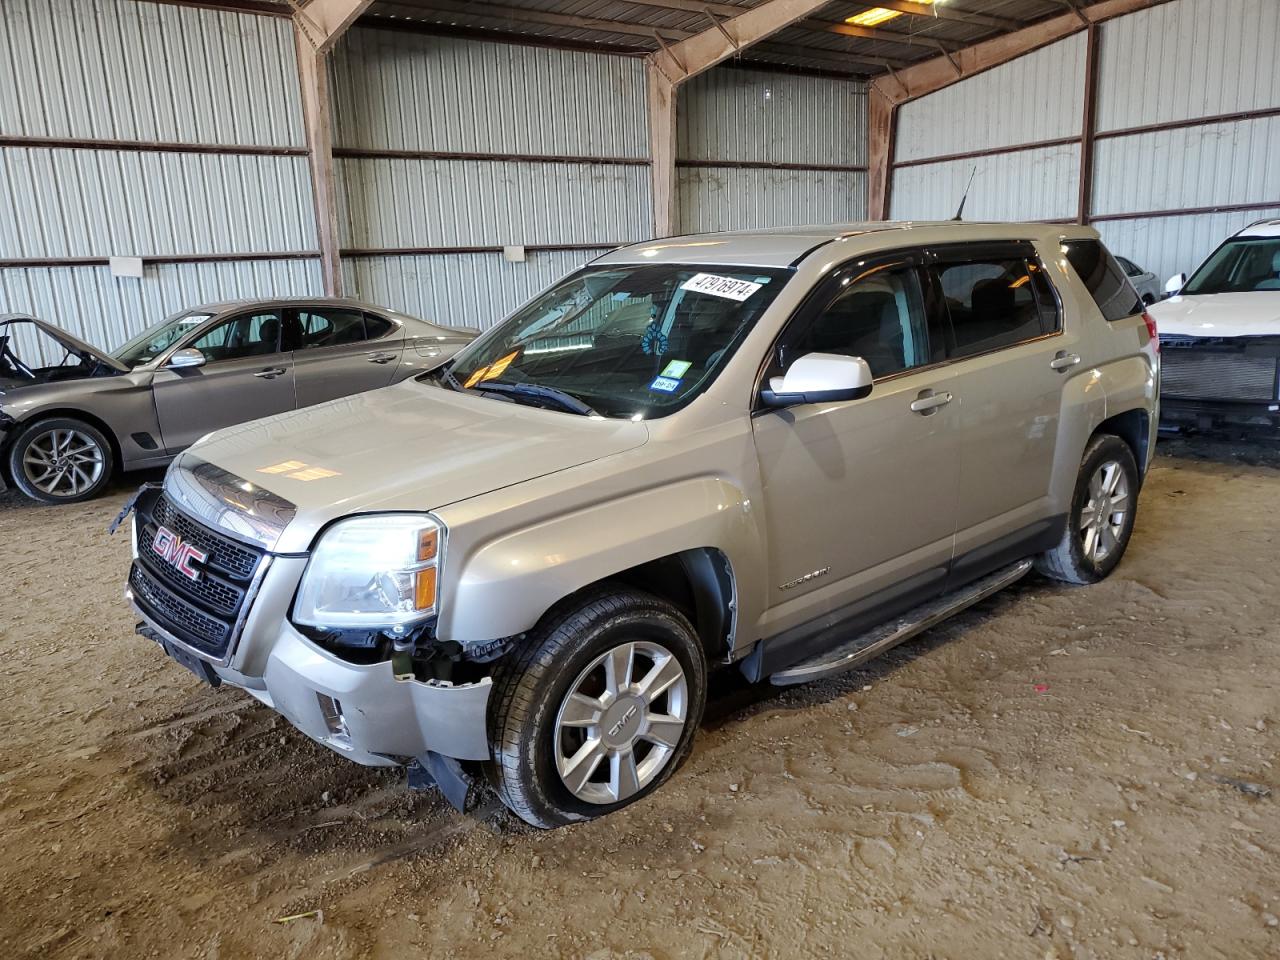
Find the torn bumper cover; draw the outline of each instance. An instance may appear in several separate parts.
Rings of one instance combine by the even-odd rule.
[[[473,684],[455,684],[395,678],[390,661],[364,665],[342,661],[311,643],[285,623],[269,656],[261,690],[246,686],[250,693],[285,716],[291,723],[307,735],[355,761],[370,765],[388,765],[430,752],[461,760],[484,760],[490,757],[485,719],[492,683],[487,677]],[[233,672],[218,671],[225,682],[237,683]]]
[[[396,678],[389,661],[365,665],[346,662],[312,644],[285,621],[278,621],[261,676],[248,676],[235,668],[258,658],[250,654],[265,638],[247,629],[231,665],[221,667],[198,656],[153,619],[129,596],[135,612],[142,618],[138,632],[156,641],[169,655],[204,679],[239,687],[282,715],[300,731],[353,761],[370,766],[396,766],[430,753],[459,760],[489,759],[486,719],[492,681],[487,677],[474,683],[462,684]],[[188,661],[195,661],[213,677],[205,676]]]

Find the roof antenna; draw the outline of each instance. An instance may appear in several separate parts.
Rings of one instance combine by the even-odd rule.
[[[972,186],[973,181],[976,175],[977,165],[975,164],[958,209],[955,215],[952,219],[957,222],[962,220],[962,216],[969,192]]]

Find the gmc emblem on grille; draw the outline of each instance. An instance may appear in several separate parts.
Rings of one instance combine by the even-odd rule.
[[[154,553],[178,570],[182,574],[193,581],[200,580],[200,571],[192,564],[205,562],[208,558],[208,553],[184,541],[177,533],[162,525],[158,527],[151,546]]]

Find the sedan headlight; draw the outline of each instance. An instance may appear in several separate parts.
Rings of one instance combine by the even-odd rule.
[[[340,521],[325,532],[313,552],[300,585],[293,618],[299,624],[333,629],[400,630],[430,618],[436,611],[438,572],[444,537],[444,526],[424,514],[375,514]]]

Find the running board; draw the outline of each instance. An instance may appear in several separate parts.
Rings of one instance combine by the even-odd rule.
[[[859,666],[976,603],[1014,583],[1030,571],[1033,562],[1028,559],[1003,568],[961,589],[915,608],[901,617],[873,629],[836,648],[771,675],[769,679],[773,684],[781,686],[804,683],[850,670]]]

